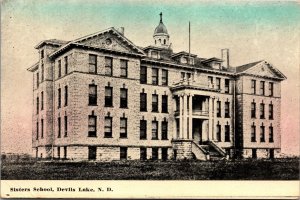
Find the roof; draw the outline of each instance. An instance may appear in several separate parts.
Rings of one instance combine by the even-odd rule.
[[[32,65],[32,66],[27,69],[28,71],[33,72],[38,69],[39,62],[36,62],[36,63]]]
[[[168,32],[166,26],[162,23],[164,22],[160,22],[158,26],[155,28],[154,35],[159,34],[168,34]]]
[[[68,43],[68,41],[53,39],[48,39],[50,40],[44,40],[40,42],[40,43],[35,46],[36,50],[37,49],[41,47],[46,44],[54,45],[56,46],[60,46],[64,44]]]
[[[238,66],[236,68],[236,73],[239,73],[245,71],[258,64],[259,63],[263,62],[263,60],[259,60],[261,61],[252,62],[254,63],[249,63],[244,65]]]

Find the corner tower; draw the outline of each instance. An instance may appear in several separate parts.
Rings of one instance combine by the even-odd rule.
[[[169,35],[166,27],[163,23],[162,18],[162,13],[160,13],[160,20],[159,24],[155,29],[153,37],[154,38],[155,46],[161,47],[165,47],[168,48],[170,44],[169,43]]]

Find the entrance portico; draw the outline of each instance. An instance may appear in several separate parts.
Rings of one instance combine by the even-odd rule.
[[[213,135],[214,111],[214,96],[210,95],[212,94],[210,90],[216,90],[212,88],[203,87],[181,84],[176,86],[172,87],[175,110],[175,116],[176,122],[174,125],[174,133],[172,143],[177,155],[177,159],[188,159],[193,157],[192,146],[201,144],[210,141],[214,139]]]

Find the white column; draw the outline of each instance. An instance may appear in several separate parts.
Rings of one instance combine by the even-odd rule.
[[[182,113],[183,115],[182,110],[183,106],[182,108],[183,104],[182,106],[183,102],[181,101],[183,100],[181,95],[179,95],[180,102],[179,109],[179,138],[182,138],[183,136],[182,132],[183,128],[182,124],[183,126],[183,117]]]
[[[183,138],[186,139],[187,139],[187,96],[188,95],[184,94],[183,99],[183,110],[184,108],[183,115],[183,120],[184,118],[183,123]]]
[[[212,99],[210,96],[209,101],[209,109],[208,107],[209,111],[209,123],[208,130],[209,128],[208,133],[208,140],[212,140]]]
[[[189,96],[189,132],[188,139],[192,139],[192,133],[193,135],[192,130],[192,126],[193,128],[192,123],[192,100],[193,96],[191,93]]]

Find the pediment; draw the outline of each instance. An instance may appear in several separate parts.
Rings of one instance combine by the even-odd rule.
[[[98,48],[102,48],[116,51],[128,53],[143,54],[143,51],[138,48],[131,42],[126,38],[115,30],[113,29],[109,29],[111,30],[106,31],[79,39],[73,42],[87,46],[95,47]]]
[[[283,77],[285,80],[285,76],[270,64],[265,61],[261,62],[249,69],[245,71],[248,74],[259,76],[270,78],[278,78],[282,79]]]

